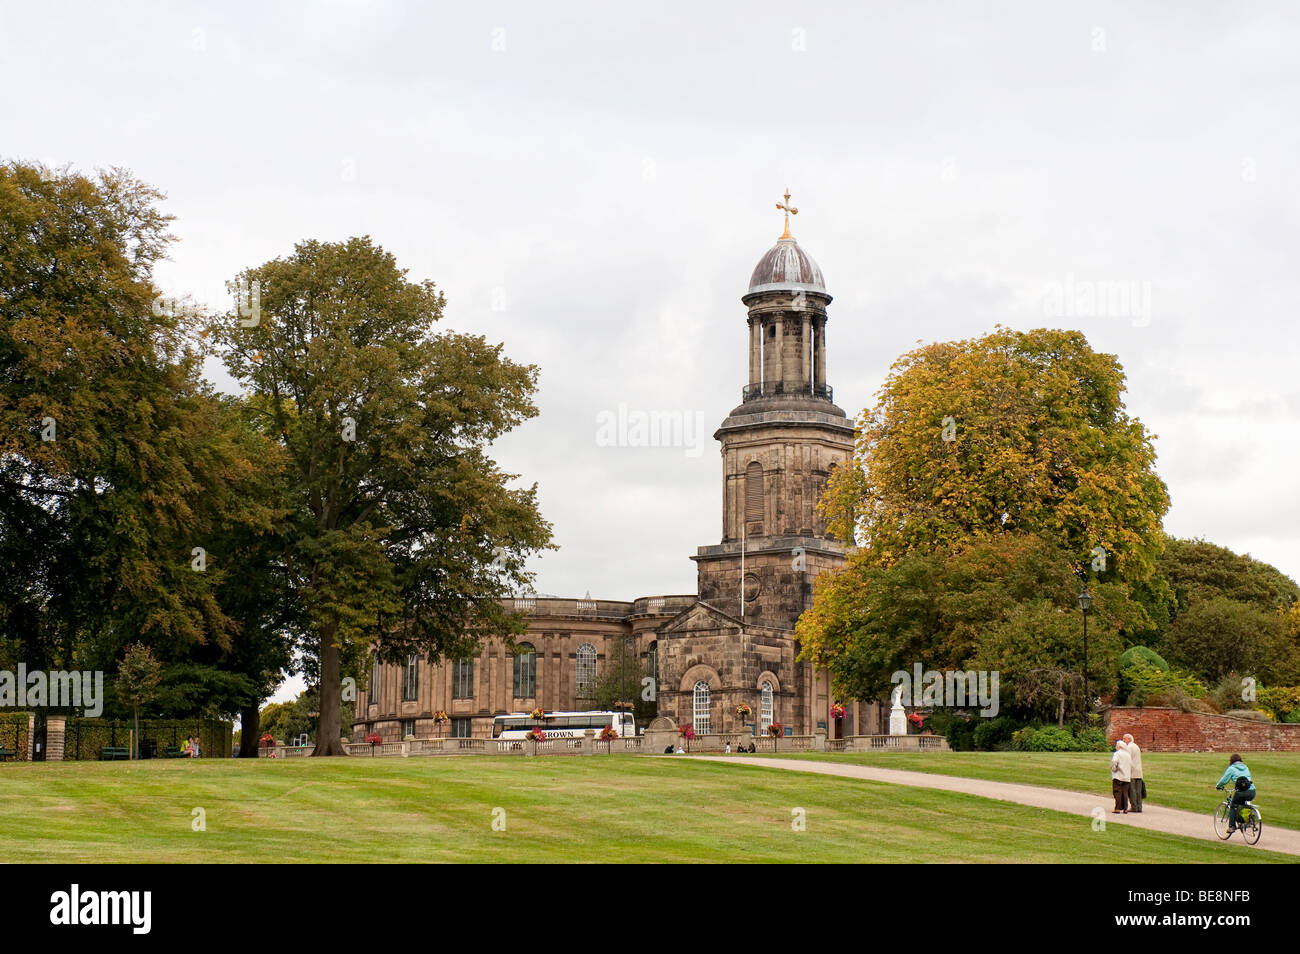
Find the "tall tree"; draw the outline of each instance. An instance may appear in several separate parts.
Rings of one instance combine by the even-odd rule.
[[[486,635],[512,637],[525,631],[522,618],[506,610],[500,599],[531,580],[523,566],[527,554],[550,545],[550,530],[537,511],[535,489],[516,489],[485,452],[493,440],[537,412],[532,402],[537,369],[512,363],[481,337],[432,331],[446,304],[431,282],[409,283],[393,257],[362,237],[339,243],[302,242],[291,255],[240,274],[237,285],[260,297],[260,315],[232,313],[208,327],[230,371],[260,403],[259,427],[285,448],[290,462],[287,527],[289,583],[301,608],[309,677],[320,691],[320,727],[315,755],[341,755],[341,680],[372,647],[392,661],[414,651],[431,660],[472,654]]]
[[[224,573],[221,555],[206,559],[216,528],[232,523],[267,523],[259,498],[242,491],[271,448],[260,435],[235,433],[223,404],[199,376],[203,352],[197,335],[173,309],[159,307],[152,269],[171,241],[158,192],[119,169],[88,176],[14,162],[0,165],[0,561],[0,625],[14,652],[31,664],[112,669],[125,643],[143,638],[162,656],[210,642],[227,647],[233,626],[214,595]]]
[[[819,578],[812,608],[796,626],[805,656],[827,664],[844,691],[867,699],[883,690],[890,671],[922,661],[937,668],[962,667],[974,661],[1025,673],[1031,668],[1082,668],[1081,640],[1072,635],[1080,620],[1074,604],[1079,575],[1089,575],[1099,598],[1093,614],[1098,668],[1121,647],[1123,636],[1151,629],[1144,603],[1129,597],[1133,587],[1150,579],[1164,540],[1160,522],[1170,503],[1165,486],[1154,471],[1154,449],[1143,425],[1123,412],[1123,371],[1113,356],[1095,353],[1078,332],[1040,330],[1022,333],[1000,328],[982,339],[927,345],[899,358],[874,407],[863,412],[854,460],[835,470],[821,505],[832,533],[855,545],[844,568]],[[1046,627],[1030,660],[1035,621]]]

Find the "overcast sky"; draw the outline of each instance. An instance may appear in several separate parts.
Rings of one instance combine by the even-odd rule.
[[[0,20],[0,155],[90,169],[120,165],[164,191],[179,241],[157,276],[163,288],[224,306],[222,283],[241,269],[290,253],[295,241],[370,235],[418,280],[431,279],[447,294],[446,326],[503,342],[510,358],[541,367],[540,414],[496,446],[503,467],[539,485],[541,506],[561,549],[535,562],[538,592],[611,599],[695,591],[693,548],[720,540],[720,458],[711,432],[738,400],[748,372],[744,293],[751,269],[782,230],[774,205],[790,187],[796,238],[821,265],[829,289],[828,382],[850,416],[870,404],[895,358],[918,343],[983,335],[995,326],[1077,328],[1127,370],[1127,409],[1157,435],[1158,469],[1173,497],[1165,528],[1250,553],[1300,579],[1300,385],[1295,334],[1300,210],[1300,17],[1270,4],[938,4],[854,3],[457,4],[341,3],[3,5]],[[597,416],[627,412],[680,412],[689,426],[684,447],[601,447]],[[1105,282],[1133,291],[1128,307],[1086,301]]]

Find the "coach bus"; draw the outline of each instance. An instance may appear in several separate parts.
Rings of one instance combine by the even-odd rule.
[[[537,728],[545,732],[547,738],[583,738],[586,729],[591,728],[599,735],[599,731],[607,726],[612,727],[621,738],[636,735],[634,715],[630,712],[597,711],[567,712],[548,712],[543,719],[534,719],[530,714],[522,713],[496,716],[493,721],[492,738],[503,740],[524,740],[528,731]]]

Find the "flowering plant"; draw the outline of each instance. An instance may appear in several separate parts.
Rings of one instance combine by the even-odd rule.
[[[365,737],[365,741],[373,746],[375,745],[382,744],[382,737],[377,733],[371,733]]]
[[[844,718],[846,714],[846,706],[839,702],[832,704],[830,711],[833,718],[838,719]]]
[[[274,746],[274,740],[269,732],[263,735],[260,740],[263,746],[272,747]]]
[[[775,737],[782,736],[784,727],[779,723],[772,723],[768,728],[769,734]]]
[[[913,712],[906,718],[919,728],[922,726],[925,718],[920,712]]]
[[[618,738],[618,733],[610,726],[606,726],[601,731],[599,737],[600,741],[609,741]]]
[[[545,731],[537,728],[532,728],[526,734],[526,738],[531,741],[537,742],[545,740],[546,736]]]
[[[437,724],[442,725],[449,722],[449,715],[443,710],[436,710],[433,716],[433,721]]]
[[[530,718],[538,720],[546,718],[546,714],[543,708],[539,707],[531,711]]]
[[[695,737],[695,733],[692,725],[685,725],[679,728],[679,734],[686,738],[689,741]]]
[[[752,708],[748,705],[743,703],[736,706],[734,711],[737,718],[739,718],[743,720],[749,718],[752,714]]]

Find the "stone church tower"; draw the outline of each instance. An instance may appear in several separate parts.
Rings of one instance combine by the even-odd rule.
[[[844,546],[830,539],[815,509],[833,466],[852,457],[855,425],[835,403],[826,376],[826,310],[832,299],[818,266],[789,233],[789,195],[785,197],[786,231],[756,265],[742,301],[748,308],[748,384],[743,387],[742,403],[731,411],[714,435],[721,445],[723,504],[721,543],[697,548],[698,600],[659,630],[659,711],[682,724],[706,722],[712,732],[740,730],[733,710],[743,702],[754,711],[749,723],[764,731],[768,722],[779,722],[801,735],[830,725],[828,679],[807,663],[795,663],[794,623],[811,603],[812,582],[819,573],[844,563]]]

